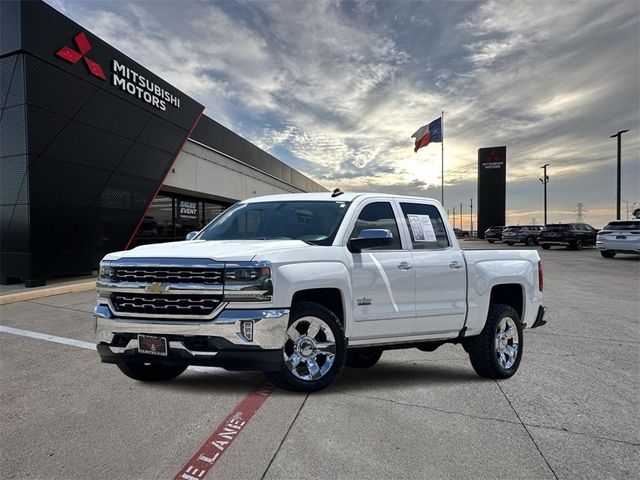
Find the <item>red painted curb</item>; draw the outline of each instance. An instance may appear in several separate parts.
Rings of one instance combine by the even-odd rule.
[[[246,426],[249,421],[261,407],[276,387],[269,383],[264,383],[255,390],[247,395],[232,411],[191,458],[179,471],[174,477],[174,480],[201,480],[216,463]]]

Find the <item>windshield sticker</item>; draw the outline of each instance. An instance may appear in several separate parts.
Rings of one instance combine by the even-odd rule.
[[[429,215],[407,215],[414,239],[417,242],[436,242],[436,238],[434,229],[430,219]]]

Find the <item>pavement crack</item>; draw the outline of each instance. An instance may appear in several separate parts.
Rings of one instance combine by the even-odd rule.
[[[77,312],[89,315],[92,313],[85,310],[83,310],[61,306],[54,305],[33,301],[35,300],[28,300],[25,302],[35,304],[42,306],[60,309]]]
[[[309,397],[310,393],[307,393],[304,400],[300,406],[293,420],[289,426],[278,447],[276,451],[269,462],[261,477],[260,476],[261,480],[264,480],[265,477],[272,464],[279,452],[290,432],[293,426],[297,420],[305,404]]]
[[[418,404],[414,404],[380,397],[352,394],[341,391],[337,391],[335,392],[346,396],[350,396],[358,398],[364,398],[386,402],[405,407],[411,407],[433,411],[441,413],[456,415],[475,419],[492,421],[511,424],[514,425],[520,425],[519,422],[491,417],[485,417],[456,411],[452,411]]]
[[[500,385],[500,383],[496,380],[496,384],[516,416],[537,450],[556,480],[558,480],[558,476],[553,468],[542,452],[526,425],[522,420],[519,415],[512,403]]]

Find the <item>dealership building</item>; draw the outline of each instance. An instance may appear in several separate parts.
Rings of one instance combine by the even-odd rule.
[[[42,1],[1,1],[0,6],[0,108],[0,282],[24,281],[28,286],[39,285],[49,278],[91,273],[105,253],[147,243],[183,239],[188,232],[200,228],[233,203],[251,197],[278,193],[323,191],[327,190],[202,113],[205,107]]]

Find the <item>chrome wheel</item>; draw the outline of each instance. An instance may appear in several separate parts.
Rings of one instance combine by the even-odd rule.
[[[511,368],[516,361],[519,351],[519,334],[514,320],[510,317],[504,317],[498,325],[496,333],[495,344],[496,353],[499,365],[506,370]]]
[[[306,316],[296,320],[287,330],[287,340],[283,349],[283,357],[285,365],[294,376],[302,380],[313,381],[320,379],[330,370],[334,362],[336,353],[336,342],[332,331],[328,324],[318,317]]]

